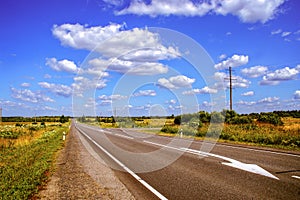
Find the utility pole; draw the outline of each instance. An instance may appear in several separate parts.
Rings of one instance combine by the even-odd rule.
[[[229,75],[230,87],[229,85],[230,91],[230,111],[232,111],[232,69],[233,68],[229,67]]]
[[[232,95],[233,97],[232,90],[233,89],[232,82],[233,80],[237,80],[235,79],[233,79],[232,76],[232,67],[229,67],[229,78],[226,78],[224,79],[227,80],[229,79],[229,83],[230,97],[230,111],[234,110],[233,109],[233,104]]]
[[[0,125],[2,122],[2,107],[0,107]]]

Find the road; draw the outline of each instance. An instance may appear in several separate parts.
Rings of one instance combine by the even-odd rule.
[[[211,151],[205,151],[205,147],[210,147],[210,143],[203,143],[203,141],[194,141],[189,139],[173,138],[141,133],[131,129],[103,129],[96,127],[76,123],[76,128],[79,130],[80,138],[89,144],[87,147],[100,156],[114,171],[117,176],[137,199],[286,199],[300,199],[300,152],[289,152],[252,147],[216,143],[213,147]]]

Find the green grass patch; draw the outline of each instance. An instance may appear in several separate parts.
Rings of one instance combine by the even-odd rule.
[[[63,127],[58,127],[51,131],[47,131],[43,133],[41,137],[33,141],[27,145],[20,146],[4,147],[0,147],[0,189],[1,193],[0,195],[0,199],[28,199],[38,191],[38,187],[46,180],[53,163],[55,153],[63,146],[62,133],[68,131],[68,126],[61,126]]]

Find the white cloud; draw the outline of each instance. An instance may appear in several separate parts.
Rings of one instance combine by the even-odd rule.
[[[272,30],[271,35],[276,35],[282,33],[282,29],[278,29],[273,31]]]
[[[300,90],[296,90],[294,94],[294,99],[300,99]]]
[[[34,103],[50,102],[54,102],[54,100],[49,97],[45,95],[40,91],[38,91],[34,92],[28,89],[20,90],[15,88],[11,88],[12,93],[12,97],[16,99],[20,99],[20,100],[29,102]]]
[[[106,83],[107,80],[103,79],[94,78],[90,79],[86,77],[80,76],[76,76],[78,77],[74,77],[74,83],[72,83],[73,94],[74,94],[77,96],[82,96],[85,91],[92,89],[101,89],[107,86]]]
[[[118,33],[122,30],[124,25],[115,24],[111,24],[107,26],[103,27],[99,26],[91,27],[84,26],[79,24],[63,24],[59,26],[58,25],[54,25],[52,31],[53,35],[58,38],[61,42],[61,44],[65,46],[69,46],[78,49],[83,49],[92,50],[98,45],[107,39]]]
[[[123,59],[139,61],[149,61],[175,58],[179,56],[180,54],[176,48],[172,47],[166,47],[161,44],[158,34],[150,32],[148,29],[133,28],[132,30],[124,30],[125,25],[116,24],[112,24],[103,27],[99,26],[89,27],[78,24],[64,24],[59,26],[55,25],[52,31],[55,36],[60,40],[63,45],[72,47],[78,49],[86,49],[92,51],[97,51],[107,58],[118,57],[123,55]]]
[[[216,103],[214,102],[203,101],[202,106],[205,107],[211,107],[216,105]]]
[[[57,71],[64,71],[68,72],[75,73],[79,70],[78,69],[76,65],[73,61],[66,60],[66,59],[58,61],[57,60],[56,58],[47,58],[46,61],[46,65]]]
[[[136,49],[130,52],[125,55],[121,56],[120,58],[124,60],[128,60],[141,61],[139,62],[146,61],[154,61],[161,60],[172,59],[176,58],[180,56],[179,50],[171,46],[167,48],[163,46],[160,46],[156,48],[148,48],[140,49]]]
[[[99,69],[99,71],[104,70],[105,67],[107,71],[108,70],[115,71],[121,73],[125,73],[137,75],[150,75],[163,74],[168,72],[168,67],[160,63],[156,62],[138,62],[126,60],[121,60],[116,58],[108,59],[110,60],[105,60],[97,58],[90,61],[90,63],[95,69]]]
[[[240,101],[236,103],[238,105],[242,105],[251,106],[256,104],[256,102],[254,101],[249,102],[245,101]]]
[[[188,91],[184,91],[183,94],[186,95],[202,94],[212,94],[217,93],[217,90],[212,88],[210,88],[206,86],[205,87],[200,89],[196,88],[198,89],[193,89]]]
[[[241,70],[242,74],[248,77],[255,78],[263,75],[266,74],[266,73],[268,69],[267,67],[263,66],[253,66],[255,67],[247,68]]]
[[[221,54],[219,57],[220,60],[222,60],[226,58],[228,56],[225,54]]]
[[[53,77],[52,76],[48,74],[45,74],[44,77],[45,79],[49,79]]]
[[[282,32],[281,36],[284,37],[285,37],[291,34],[293,32]]]
[[[217,81],[214,86],[217,89],[222,89],[229,88],[229,84],[230,84],[228,79],[228,75],[226,73],[222,72],[216,72],[214,75],[215,80]],[[248,88],[251,83],[250,81],[239,76],[232,76],[232,80],[233,80],[232,84],[233,88]]]
[[[172,100],[166,101],[166,104],[176,104],[178,102],[174,99],[170,99]]]
[[[108,96],[106,95],[102,95],[98,97],[100,100],[120,100],[128,98],[126,97],[128,96],[124,96],[119,94],[115,94]]]
[[[251,23],[258,22],[264,23],[274,18],[275,16],[279,11],[279,6],[283,4],[286,0],[234,0],[236,1],[231,0],[223,1],[216,0],[212,2],[219,3],[215,10],[216,13],[224,15],[231,14],[236,16],[243,22]]]
[[[280,81],[285,81],[297,79],[299,72],[300,74],[300,69],[299,64],[297,67],[293,68],[286,67],[281,69],[278,69],[273,72],[270,72],[263,76],[263,80],[259,83],[262,85],[276,85],[280,83]]]
[[[188,87],[192,85],[191,84],[195,82],[195,79],[189,78],[183,75],[177,75],[179,76],[174,76],[169,78],[169,79],[164,78],[160,78],[157,83],[159,86],[170,89],[176,89],[184,87]]]
[[[238,67],[244,65],[248,63],[248,56],[242,55],[235,55],[237,54],[234,55],[230,58],[219,63],[214,66],[217,70],[227,69],[229,67]]]
[[[225,1],[217,0],[210,0],[206,1],[194,2],[190,0],[179,0],[175,1],[169,0],[152,0],[148,3],[143,2],[145,1],[132,0],[129,5],[129,6],[120,11],[115,12],[118,15],[130,14],[143,15],[148,15],[154,17],[161,15],[166,16],[172,15],[187,16],[201,16],[213,13],[217,14],[224,15],[230,14],[236,16],[243,22],[250,23],[259,22],[264,23],[274,18],[279,11],[279,6],[283,4],[286,0],[270,0],[266,1],[258,0],[234,0],[236,1],[229,0]]]
[[[28,83],[25,82],[20,85],[23,87],[30,87],[30,85],[32,84]]]
[[[182,56],[179,51],[175,46],[166,46],[162,45],[158,34],[152,32],[147,29],[134,28],[130,30],[124,30],[125,26],[126,25],[112,24],[103,27],[99,26],[91,27],[85,26],[78,24],[64,24],[60,26],[55,25],[52,30],[54,35],[61,41],[63,45],[70,46],[79,49],[86,49],[91,51],[95,51],[101,54],[101,58],[95,58],[89,61],[87,69],[81,69],[78,73],[86,73],[106,77],[108,76],[107,70],[116,71],[120,73],[127,73],[135,75],[153,75],[167,73],[169,67],[157,61],[172,59]],[[59,71],[64,66],[57,66],[57,60],[49,59],[47,64],[54,63],[50,66]],[[75,67],[72,71],[78,71]]]
[[[270,103],[277,102],[279,99],[279,97],[268,97],[264,98],[258,101],[257,103]]]
[[[253,96],[254,95],[254,91],[250,91],[246,92],[240,95],[245,96]]]
[[[153,90],[139,90],[139,91],[133,94],[133,96],[137,96],[135,97],[142,96],[156,96],[156,92]]]
[[[72,88],[66,85],[50,83],[46,82],[39,82],[38,84],[43,88],[49,89],[51,92],[56,94],[60,96],[69,97],[72,95]]]
[[[130,14],[145,15],[149,15],[153,17],[155,17],[161,15],[167,16],[171,15],[194,16],[202,16],[206,14],[212,9],[214,5],[205,2],[197,4],[195,4],[192,2],[188,0],[179,0],[175,1],[169,0],[152,0],[151,3],[147,4],[142,1],[132,0],[129,6],[129,7],[122,10],[118,12],[115,13],[118,15]]]

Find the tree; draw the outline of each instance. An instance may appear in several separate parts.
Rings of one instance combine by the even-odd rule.
[[[68,121],[68,117],[67,119],[63,114],[60,118],[59,122],[62,123],[64,123]]]
[[[174,119],[174,124],[179,125],[181,124],[181,116],[179,115],[178,117],[177,115]]]

